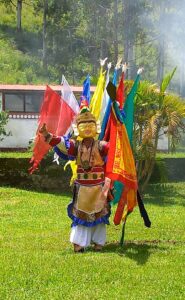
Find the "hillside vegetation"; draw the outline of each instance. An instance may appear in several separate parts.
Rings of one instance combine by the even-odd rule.
[[[55,73],[53,68],[49,65],[47,72],[43,68],[41,59],[42,55],[42,36],[40,31],[42,27],[42,19],[41,14],[35,15],[32,7],[23,5],[22,16],[22,25],[23,29],[22,32],[17,32],[16,27],[16,19],[15,8],[6,7],[0,2],[0,10],[1,14],[0,23],[0,67],[1,71],[0,76],[0,83],[7,84],[31,84],[44,83],[48,82],[59,83],[60,80]]]
[[[119,58],[130,64],[127,74],[127,79],[134,79],[138,68],[142,66],[145,70],[141,78],[160,84],[164,75],[178,66],[175,77],[169,88],[184,96],[185,91],[184,67],[183,59],[184,55],[184,35],[183,28],[185,7],[180,0],[165,2],[164,8],[164,1],[139,0],[135,1],[126,0],[122,1],[106,0],[85,1],[79,0],[31,0],[0,0],[0,63],[1,69],[0,82],[7,83],[44,83],[48,82],[59,83],[63,73],[71,84],[81,84],[86,76],[90,73],[92,81],[96,82],[99,70],[99,59],[107,57],[112,62],[113,70]]]

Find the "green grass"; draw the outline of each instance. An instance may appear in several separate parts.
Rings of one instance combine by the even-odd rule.
[[[102,253],[94,253],[91,247],[83,254],[74,254],[72,247],[69,242],[70,222],[66,215],[66,206],[70,199],[69,195],[58,195],[42,193],[30,192],[13,188],[0,187],[0,210],[1,224],[0,243],[1,247],[0,256],[0,275],[1,279],[0,299],[30,299],[119,299],[153,299],[185,299],[185,293],[185,249],[185,183],[179,184],[151,185],[145,197],[146,206],[152,222],[152,227],[149,229],[144,227],[137,208],[128,218],[125,236],[125,244],[122,249],[118,243],[121,231],[121,226],[115,227],[112,223],[108,226],[107,243]]]
[[[31,151],[27,151],[25,152],[0,152],[0,158],[28,158],[32,156],[32,152]],[[157,159],[170,158],[185,158],[185,152],[168,153],[164,153],[160,152],[161,153],[157,153]]]
[[[170,158],[185,158],[185,151],[183,152],[168,153],[161,152],[159,153],[157,153],[157,159]]]
[[[32,152],[0,152],[0,158],[17,158],[15,159],[24,158],[31,158],[32,156]]]

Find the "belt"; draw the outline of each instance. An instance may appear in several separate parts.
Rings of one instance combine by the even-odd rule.
[[[77,180],[91,180],[104,179],[104,173],[100,172],[102,173],[78,173],[77,176]]]

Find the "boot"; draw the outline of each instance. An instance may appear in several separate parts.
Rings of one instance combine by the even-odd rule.
[[[94,249],[97,253],[98,252],[102,251],[103,247],[102,245],[96,244],[94,245]]]
[[[84,251],[84,247],[82,247],[76,244],[74,244],[74,252],[77,253],[83,253]]]

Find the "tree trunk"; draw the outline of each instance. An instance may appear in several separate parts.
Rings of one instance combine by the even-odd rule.
[[[20,32],[21,32],[22,28],[21,20],[22,18],[22,0],[17,0],[17,8],[16,6],[17,12],[17,31]]]
[[[156,133],[156,135],[154,143],[154,154],[152,158],[151,157],[150,166],[148,169],[147,175],[142,185],[141,189],[142,193],[143,193],[145,189],[148,184],[152,174],[154,168],[156,157],[158,142],[159,138],[159,134],[161,126],[159,125],[158,125]]]
[[[130,2],[130,0],[124,0],[122,1],[123,17],[123,27],[124,35],[123,39],[124,45],[124,53],[123,58],[124,62],[128,63],[129,67],[127,74],[126,79],[133,79],[135,76],[135,71],[134,52],[134,27],[133,29],[131,25],[132,21],[132,18],[134,18],[134,13],[135,15],[133,3]]]
[[[162,1],[160,7],[160,13],[159,22],[160,34],[158,48],[159,57],[158,59],[157,76],[157,81],[159,85],[160,85],[164,76],[164,67],[165,49],[165,30],[164,26],[165,12],[165,5],[164,1]]]
[[[128,62],[129,43],[129,22],[128,22],[129,4],[128,0],[124,0],[122,1],[123,17],[123,33],[124,31],[123,42],[124,49],[123,60],[124,62]]]
[[[118,0],[115,0],[114,3],[114,29],[115,27],[114,34],[114,56],[115,64],[118,60],[118,52],[119,54],[118,45]]]
[[[133,40],[131,40],[129,41],[128,56],[128,62],[130,66],[130,68],[128,70],[128,78],[129,80],[133,80],[135,76],[136,72],[135,74],[135,66],[134,51],[134,47]]]
[[[43,15],[43,55],[42,59],[43,63],[43,67],[47,70],[47,47],[46,43],[47,29],[47,21],[48,5],[48,0],[44,0]]]
[[[108,48],[108,47],[107,43],[105,39],[102,39],[101,42],[101,53],[100,57],[102,58],[109,57]]]
[[[97,75],[97,71],[99,67],[99,64],[100,54],[97,47],[97,31],[98,33],[97,26],[97,14],[95,9],[93,15],[92,21],[93,19],[93,26],[94,38],[93,43],[94,48],[92,50],[92,55],[93,67],[93,71],[94,75]]]
[[[159,55],[158,61],[157,76],[157,81],[159,85],[160,85],[164,76],[164,54],[165,56],[164,51],[164,37],[165,36],[161,35],[159,41],[159,45],[158,49]]]
[[[137,172],[138,182],[142,179],[142,175],[143,161],[142,162],[141,160],[137,162]],[[140,147],[142,143],[143,127],[142,125],[139,129],[139,145]],[[135,141],[136,143],[136,139],[135,137]]]
[[[184,54],[181,58],[180,73],[180,88],[179,92],[181,96],[181,97],[185,97],[185,63]]]

